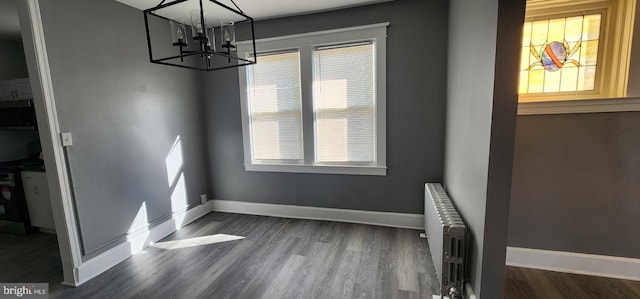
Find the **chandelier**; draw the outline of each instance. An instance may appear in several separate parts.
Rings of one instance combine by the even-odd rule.
[[[236,48],[235,32],[237,25],[247,23],[241,27],[250,30],[251,41],[255,54],[255,44],[254,21],[239,8],[234,1],[230,0],[235,9],[216,0],[177,0],[166,3],[164,0],[156,6],[143,11],[150,62],[159,64],[199,70],[209,71],[244,66],[256,63],[255,56],[247,57],[239,57]]]

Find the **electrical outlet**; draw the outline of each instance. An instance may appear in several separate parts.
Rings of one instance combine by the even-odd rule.
[[[205,194],[201,194],[200,199],[201,197],[201,202],[202,204],[206,204],[207,200],[207,195]]]

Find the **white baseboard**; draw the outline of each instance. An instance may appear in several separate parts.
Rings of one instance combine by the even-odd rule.
[[[465,298],[470,299],[477,299],[471,286],[469,283],[466,283],[465,286]]]
[[[513,247],[507,247],[506,264],[512,266],[554,271],[588,275],[640,281],[640,259],[589,254],[545,250]]]
[[[424,230],[424,216],[420,214],[397,213],[328,208],[288,205],[256,203],[236,201],[217,200],[213,200],[213,210],[219,212],[223,212],[292,218],[304,219],[321,220],[367,224],[392,227],[407,228]]]
[[[75,269],[78,279],[78,283],[74,286],[78,286],[104,272],[145,248],[151,243],[158,241],[182,227],[188,224],[212,211],[212,202],[210,201],[203,205],[199,205],[191,209],[174,213],[171,219],[165,221],[150,229],[144,228],[128,234],[127,241],[112,248],[89,260],[82,263],[79,267]]]

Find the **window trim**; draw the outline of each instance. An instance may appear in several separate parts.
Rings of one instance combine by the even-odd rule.
[[[528,21],[573,15],[577,13],[601,12],[603,14],[600,38],[602,45],[599,50],[598,64],[602,66],[598,69],[601,73],[596,80],[594,91],[586,91],[575,94],[567,93],[549,93],[519,94],[518,115],[573,113],[591,113],[617,111],[637,111],[638,101],[633,99],[625,99],[628,87],[632,41],[634,30],[633,25],[636,9],[636,0],[622,0],[618,1],[606,0],[583,0],[579,1],[569,0],[558,1],[540,0],[528,0],[526,20]]]
[[[605,99],[591,99],[581,100],[559,101],[519,103],[518,108],[518,115],[531,115],[554,114],[588,113],[617,112],[640,111],[640,98],[607,98]]]
[[[385,176],[387,171],[386,161],[386,43],[388,22],[352,27],[259,39],[255,41],[256,52],[265,53],[290,49],[298,49],[300,54],[300,73],[302,100],[303,140],[304,164],[286,164],[257,162],[253,160],[250,127],[250,119],[248,103],[246,69],[242,68],[238,71],[239,76],[242,119],[244,161],[245,171],[333,174],[364,175],[372,175]],[[375,162],[368,165],[360,165],[356,163],[349,165],[339,164],[315,163],[315,138],[313,102],[313,49],[319,46],[364,41],[373,40],[375,57],[375,92],[376,96],[375,107]],[[237,42],[238,55],[251,55],[253,50],[251,41]]]

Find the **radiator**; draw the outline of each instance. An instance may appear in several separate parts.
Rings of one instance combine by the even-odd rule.
[[[437,275],[440,282],[440,291],[442,296],[448,296],[452,298],[462,298],[463,290],[465,283],[465,276],[468,233],[465,224],[447,194],[439,183],[427,183],[425,186],[425,231]]]

